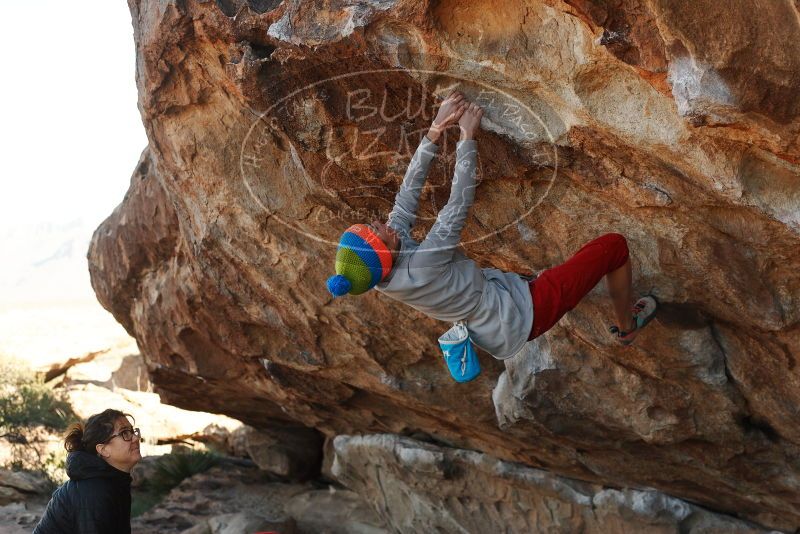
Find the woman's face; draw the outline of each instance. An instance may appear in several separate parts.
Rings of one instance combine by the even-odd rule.
[[[129,472],[133,467],[142,457],[140,451],[140,438],[133,433],[133,428],[129,420],[124,417],[116,419],[114,431],[114,437],[105,443],[97,446],[98,454],[111,465],[116,468],[123,471]],[[130,441],[126,441],[123,437],[131,437]]]

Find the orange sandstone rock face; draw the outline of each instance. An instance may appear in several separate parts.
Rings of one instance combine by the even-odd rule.
[[[423,433],[450,444],[592,483],[652,489],[779,529],[800,526],[800,368],[800,98],[800,29],[796,2],[702,2],[680,5],[664,0],[485,2],[375,0],[363,3],[235,0],[168,2],[130,1],[136,42],[139,104],[149,139],[124,201],[96,231],[88,257],[97,298],[137,340],[158,390],[177,406],[224,413],[265,429],[273,421],[301,422],[330,436],[345,433]],[[583,243],[605,231],[623,232],[629,239],[637,291],[657,293],[664,312],[630,348],[620,348],[606,333],[611,311],[601,285],[550,332],[504,363],[482,354],[483,374],[467,386],[450,380],[435,341],[447,326],[375,293],[333,300],[325,289],[340,232],[355,221],[386,216],[410,158],[435,113],[435,103],[455,87],[486,108],[478,140],[480,183],[462,247],[483,266],[528,273],[562,262]],[[417,235],[422,236],[447,200],[457,131],[446,134],[421,199]]]

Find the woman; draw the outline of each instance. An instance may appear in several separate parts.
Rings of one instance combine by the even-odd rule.
[[[90,417],[84,425],[77,423],[70,426],[65,437],[65,448],[69,452],[66,462],[66,469],[69,480],[55,490],[41,520],[35,529],[33,534],[79,534],[130,533],[130,486],[131,480],[130,471],[141,458],[139,445],[141,438],[140,430],[132,426],[127,414],[111,408]]]
[[[458,248],[468,211],[473,202],[476,188],[477,133],[483,110],[456,91],[443,102],[433,124],[421,141],[406,173],[387,223],[357,224],[347,229],[340,240],[336,256],[336,274],[327,280],[328,291],[335,297],[347,294],[360,295],[372,287],[389,297],[402,302],[436,319],[449,322],[466,321],[472,341],[498,359],[513,357],[529,341],[549,330],[565,313],[574,307],[605,276],[617,323],[611,330],[620,344],[631,344],[642,328],[655,316],[658,301],[651,295],[640,298],[631,309],[632,295],[631,265],[626,240],[621,234],[609,233],[589,242],[563,264],[544,271],[535,279],[491,268],[482,269]],[[456,148],[456,162],[450,197],[423,241],[419,243],[410,237],[428,169],[439,148],[438,141],[442,130],[458,121],[461,135]]]

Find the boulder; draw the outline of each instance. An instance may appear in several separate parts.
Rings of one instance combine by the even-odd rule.
[[[28,471],[21,471],[5,469],[0,469],[0,505],[23,501],[32,496],[46,494],[52,489],[51,484],[43,473]]]
[[[286,510],[289,515],[296,519],[298,527],[302,532],[324,532],[328,534],[389,534],[385,523],[372,507],[368,500],[362,499],[357,493],[344,489],[336,489],[332,485],[327,489],[313,490],[298,494],[289,500],[286,504]]]
[[[702,533],[719,532],[756,534],[769,532],[755,524],[711,511],[651,489],[613,489],[553,475],[549,472],[499,460],[474,451],[452,449],[393,435],[371,435],[367,436],[337,436],[334,441],[335,455],[332,472],[341,482],[372,504],[395,532],[585,532],[589,533],[670,532]]]
[[[275,426],[268,429],[260,430],[251,429],[246,435],[246,449],[249,457],[257,464],[260,469],[285,478],[304,480],[319,476],[323,453],[323,439],[317,431],[305,427],[293,426]]]
[[[647,488],[773,528],[792,530],[800,525],[797,407],[800,403],[800,113],[798,102],[800,28],[797,2],[700,1],[685,5],[665,0],[565,1],[318,2],[130,0],[137,59],[139,105],[148,138],[123,201],[96,230],[89,251],[90,275],[98,299],[138,342],[156,391],[168,402],[187,409],[226,414],[263,431],[278,425],[301,425],[325,434],[418,433],[438,443],[592,484],[620,488]],[[612,312],[602,283],[551,331],[508,362],[480,353],[482,374],[470,384],[455,384],[446,372],[436,340],[449,326],[375,292],[333,300],[325,288],[341,231],[351,224],[387,215],[415,147],[430,124],[440,98],[456,88],[486,109],[477,141],[479,183],[461,246],[481,266],[528,274],[562,262],[588,240],[606,232],[622,232],[629,241],[637,293],[654,292],[663,305],[659,316],[630,348],[617,345],[607,332]],[[448,198],[458,132],[447,131],[422,192],[414,237],[422,239]]]
[[[135,391],[152,391],[152,387],[144,360],[140,354],[131,354],[124,357],[119,366],[111,375],[111,388],[122,388]]]
[[[24,501],[26,497],[25,494],[12,487],[0,486],[0,505],[4,505],[22,502]]]

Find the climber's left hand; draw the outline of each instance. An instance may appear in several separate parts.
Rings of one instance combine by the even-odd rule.
[[[457,122],[466,108],[468,103],[463,95],[458,91],[453,91],[441,104],[434,120],[429,130],[429,137],[434,136],[437,138],[447,127]],[[437,139],[430,139],[435,142]]]

